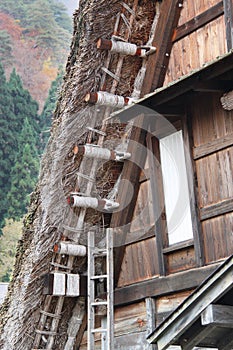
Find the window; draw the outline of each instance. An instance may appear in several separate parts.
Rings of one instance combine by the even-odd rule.
[[[190,200],[185,162],[184,144],[183,143],[182,131],[178,131],[160,139],[160,152],[162,173],[164,190],[166,216],[167,220],[168,238],[169,245],[184,241],[193,238],[192,220],[191,217]]]

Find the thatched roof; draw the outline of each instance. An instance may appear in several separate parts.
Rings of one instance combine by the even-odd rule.
[[[71,239],[75,239],[72,232],[64,231],[64,225],[74,227],[77,220],[78,212],[69,207],[66,200],[69,191],[74,190],[76,178],[74,173],[79,169],[81,158],[75,157],[72,151],[75,145],[86,143],[87,131],[86,126],[91,125],[95,108],[87,105],[84,101],[85,94],[90,91],[98,91],[102,72],[101,68],[107,56],[106,51],[97,50],[96,43],[100,37],[110,38],[113,28],[116,16],[121,7],[121,0],[82,0],[80,4],[80,9],[74,14],[74,32],[70,55],[68,59],[66,75],[61,93],[54,116],[50,140],[42,160],[39,180],[35,190],[31,197],[31,204],[24,221],[23,234],[18,246],[15,268],[8,296],[0,311],[1,322],[0,346],[2,350],[14,349],[19,350],[31,349],[41,306],[43,302],[43,277],[49,270],[53,246],[64,233]],[[148,38],[148,33],[154,14],[155,5],[153,1],[141,0],[139,4],[137,16],[132,33],[132,41],[139,44],[145,43]],[[115,92],[128,97],[132,93],[134,80],[141,63],[141,58],[130,57],[125,60],[122,72],[123,77]],[[114,185],[111,181],[111,161],[104,168],[100,165],[96,188],[97,194],[106,196]],[[63,349],[66,334],[67,321],[70,316],[75,302],[74,298],[66,300],[62,322],[59,328],[61,334],[57,337],[55,349]],[[110,125],[106,128],[108,136],[105,141],[106,147],[113,148],[120,144],[122,138],[125,133],[124,126],[118,124]],[[86,221],[91,224],[99,222],[99,216],[90,211]],[[84,271],[86,261],[82,259],[76,262],[76,270]],[[116,65],[116,59],[111,59],[110,70]],[[85,245],[86,235],[85,231],[81,240]],[[110,87],[110,79],[106,80],[106,88]],[[132,1],[127,1],[131,5]]]

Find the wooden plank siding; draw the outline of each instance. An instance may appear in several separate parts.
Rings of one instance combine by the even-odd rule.
[[[181,14],[178,25],[178,27],[191,20],[192,18],[201,14],[205,11],[209,10],[211,7],[216,5],[221,1],[219,0],[194,0],[196,1],[188,0],[184,0],[183,4],[183,8]]]
[[[198,191],[198,203],[200,218],[202,225],[203,243],[204,247],[205,263],[209,263],[226,257],[233,253],[233,160],[233,144],[232,140],[233,130],[233,113],[224,111],[221,106],[220,101],[221,93],[211,93],[209,94],[199,94],[194,98],[193,103],[195,107],[192,112],[192,124],[194,148],[193,153],[195,161]]]
[[[181,302],[185,299],[191,294],[192,290],[187,290],[189,291],[185,291],[160,297],[156,299],[156,325],[158,326],[175,308],[179,306]]]
[[[122,264],[121,271],[117,287],[122,287],[134,283],[153,278],[153,277],[158,276],[159,272],[158,258],[157,254],[156,243],[155,237],[143,241],[129,245],[126,248],[124,258]]]
[[[116,307],[114,313],[114,349],[129,350],[137,350],[147,349],[147,344],[146,340],[147,334],[148,319],[146,307],[146,301],[141,302],[126,306]],[[96,349],[101,349],[101,336],[98,332],[95,337],[96,341],[95,346]],[[86,349],[87,343],[87,331],[85,333],[79,350]]]
[[[127,236],[132,237],[135,232],[135,242],[126,237],[126,247],[121,267],[117,266],[118,288],[145,281],[163,274],[171,274],[187,270],[222,259],[233,252],[231,239],[232,235],[232,211],[233,183],[232,179],[233,167],[233,112],[227,112],[223,110],[219,100],[223,93],[218,91],[222,89],[212,85],[211,80],[209,86],[200,85],[200,93],[196,90],[189,99],[185,100],[183,106],[188,102],[187,115],[184,108],[184,120],[192,126],[183,125],[183,129],[187,129],[185,136],[185,146],[189,152],[189,143],[193,146],[190,152],[193,169],[189,168],[187,172],[192,173],[190,182],[195,182],[196,188],[193,198],[192,211],[197,218],[194,230],[194,239],[193,245],[182,245],[166,251],[168,244],[158,228],[153,228],[153,216],[150,210],[143,216],[139,215],[146,203],[151,204],[150,181],[151,171],[147,171],[139,177],[143,182],[140,187],[139,194],[134,212],[133,218],[138,217],[139,221],[134,221]],[[215,0],[184,0],[178,27],[184,29],[187,22],[195,24],[195,17],[200,21],[200,28],[190,33],[174,43],[166,76],[165,84],[197,69],[227,52],[225,21],[223,12],[224,6],[223,1]],[[158,247],[158,241],[153,236],[153,229],[157,238],[162,237],[161,247]],[[164,273],[161,273],[161,262],[164,258]],[[140,231],[145,239],[138,242]],[[144,235],[149,230],[149,237]],[[163,259],[157,258],[159,253]],[[217,239],[212,240],[213,234]],[[173,108],[166,104],[166,108]],[[174,108],[181,106],[175,104]],[[206,24],[207,19],[211,21]],[[198,77],[196,83],[198,87]]]
[[[173,40],[174,44],[171,53],[164,85],[203,66],[205,64],[214,60],[225,53],[229,50],[229,33],[227,38],[227,33],[230,32],[228,23],[225,18],[227,14],[224,14],[224,10],[228,9],[228,17],[231,9],[223,1],[215,0],[200,0],[196,1],[188,0],[183,1],[183,7],[177,28],[174,33]]]

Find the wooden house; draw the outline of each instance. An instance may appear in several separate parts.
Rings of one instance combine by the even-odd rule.
[[[14,277],[8,298],[3,306],[3,317],[0,344],[3,350],[40,349],[72,350],[119,349],[126,350],[165,349],[172,345],[188,350],[197,347],[231,349],[233,344],[232,278],[233,230],[233,39],[233,0],[144,0],[124,1],[89,0],[80,2],[80,11],[75,17],[74,36],[63,91],[54,117],[53,132],[44,158],[39,182],[25,224],[24,235],[19,247]],[[85,258],[86,249],[90,260],[92,252],[87,240],[87,233],[97,227],[98,253],[102,248],[102,229],[113,232],[114,280],[112,299],[106,303],[105,262],[98,260],[92,271]],[[90,280],[97,280],[95,305],[99,309],[96,315],[97,329],[89,330],[90,315],[86,299],[91,293]],[[111,348],[106,341],[106,322],[112,333]],[[106,316],[106,306],[114,307],[114,321]],[[96,125],[92,122],[99,112],[104,119]],[[97,169],[96,156],[104,158],[104,164]],[[81,166],[85,154],[89,154],[89,160]],[[47,283],[45,292],[42,285],[45,273]],[[113,112],[111,105],[125,108]],[[92,186],[94,174],[97,179],[97,187]],[[86,277],[89,281],[87,293],[83,287],[86,283]],[[85,186],[76,177],[89,182]],[[102,69],[103,60],[108,65]],[[118,27],[121,21],[124,29]],[[72,250],[80,253],[66,253]],[[110,41],[110,31],[114,38]]]

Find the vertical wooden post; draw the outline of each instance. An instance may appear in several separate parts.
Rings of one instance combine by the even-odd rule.
[[[146,303],[147,321],[147,336],[155,329],[156,325],[156,320],[155,316],[156,314],[156,310],[155,299],[151,298],[147,298],[145,299]],[[154,350],[156,349],[156,345],[154,344],[148,344],[147,347],[148,350]]]
[[[149,151],[148,158],[149,162],[150,182],[151,189],[152,195],[152,200],[154,216],[156,221],[155,226],[156,231],[155,233],[157,248],[158,259],[159,265],[159,271],[160,275],[166,275],[166,269],[163,251],[163,245],[168,241],[167,235],[164,204],[164,197],[162,176],[160,167],[157,166],[160,164],[160,158],[159,141],[153,137],[152,141],[152,135],[148,134],[147,137],[147,147]],[[157,159],[158,163],[156,166],[155,159]]]
[[[197,190],[195,187],[195,180],[194,175],[196,171],[194,161],[190,159],[191,147],[193,142],[192,135],[192,129],[191,122],[192,118],[188,118],[186,114],[182,119],[183,128],[184,140],[185,149],[184,150],[186,162],[187,175],[189,191],[191,195],[190,201],[191,199],[190,206],[192,219],[193,231],[194,244],[196,264],[198,266],[203,266],[204,263],[203,258],[204,257],[203,248],[202,229],[200,221],[198,219],[197,196]],[[192,113],[189,110],[188,113]]]
[[[141,94],[142,97],[146,94],[163,85],[170,57],[170,55],[173,43],[172,44],[172,39],[174,31],[178,24],[178,22],[183,5],[183,0],[167,0],[162,2],[159,16],[158,23],[152,43],[157,49],[154,55],[148,57],[148,64],[146,73]]]
[[[229,52],[233,47],[233,0],[223,0],[224,6],[224,13],[226,29],[226,34],[227,48]]]

